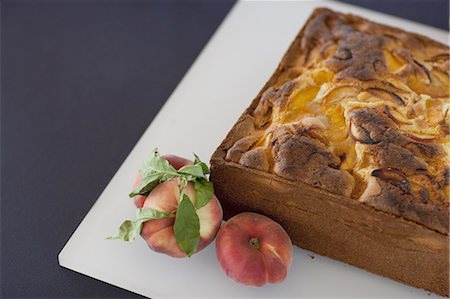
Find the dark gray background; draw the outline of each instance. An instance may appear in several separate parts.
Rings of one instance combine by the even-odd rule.
[[[232,6],[234,1],[205,1],[201,2],[117,1],[1,1],[1,237],[1,298],[21,297],[58,298],[103,297],[113,298],[138,297],[133,294],[59,267],[57,260],[57,254],[101,192]],[[379,1],[346,1],[421,22],[448,30],[448,0],[398,1]]]

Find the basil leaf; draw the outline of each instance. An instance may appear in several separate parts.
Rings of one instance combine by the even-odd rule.
[[[152,156],[144,162],[139,171],[142,178],[142,182],[129,194],[129,197],[133,197],[137,195],[148,195],[160,182],[166,181],[175,177],[179,176],[175,168],[165,159],[161,157],[157,149],[152,152]]]
[[[168,217],[172,214],[168,212],[159,211],[151,208],[141,208],[137,210],[135,220],[127,220],[122,223],[118,231],[115,236],[111,236],[106,239],[110,240],[119,239],[129,242],[134,241],[136,236],[140,234],[142,227],[143,223],[150,220],[156,219],[160,219]]]
[[[199,180],[194,181],[194,185],[196,192],[196,198],[195,209],[199,209],[207,204],[210,200],[214,193],[213,183],[209,181],[204,179],[201,179]]]
[[[131,220],[125,220],[120,226],[115,236],[111,236],[107,238],[109,240],[120,239],[128,242],[133,241],[138,233],[137,230],[136,222]]]
[[[152,156],[144,162],[139,171],[141,175],[141,177],[145,178],[147,176],[157,173],[161,174],[162,177],[161,180],[164,181],[178,175],[176,169],[165,159],[161,157],[157,149],[152,152]]]
[[[168,217],[172,215],[170,212],[161,211],[151,208],[145,207],[143,208],[139,208],[136,213],[136,221],[146,222],[146,221],[154,219],[160,219]]]
[[[201,166],[204,174],[208,174],[210,173],[210,169],[209,168],[205,163],[201,161],[199,157],[194,153],[195,161],[194,159],[194,164],[196,164],[197,166],[197,164]]]
[[[143,195],[147,196],[155,187],[159,185],[162,175],[159,173],[155,173],[149,175],[145,177],[144,178],[140,184],[134,189],[132,193],[129,194],[129,197],[133,197],[137,195]]]
[[[178,173],[183,176],[184,179],[188,181],[192,181],[198,178],[202,178],[206,179],[206,177],[201,166],[197,164],[198,165],[194,164],[195,165],[188,165],[184,166],[178,170]]]
[[[177,210],[174,226],[173,225],[174,230],[175,238],[179,246],[185,253],[189,257],[196,252],[200,239],[200,224],[198,216],[194,207],[191,201],[187,195],[183,194]]]

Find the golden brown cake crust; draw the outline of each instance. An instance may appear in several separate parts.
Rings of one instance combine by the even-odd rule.
[[[211,159],[212,172],[211,177],[227,218],[242,211],[255,211],[273,218],[285,227],[296,245],[433,292],[448,296],[449,186],[448,127],[449,87],[449,47],[426,37],[369,21],[354,15],[337,13],[324,8],[314,11],[287,51],[276,71],[228,134]]]
[[[383,211],[409,219],[445,234],[449,233],[449,220],[448,179],[444,178],[448,171],[448,148],[449,68],[448,47],[422,36],[371,22],[356,16],[337,13],[326,9],[320,9],[315,11],[287,53],[275,74],[264,88],[261,95],[247,111],[247,134],[232,136],[235,142],[227,149],[226,159],[254,169],[265,171],[290,180],[302,182],[335,194],[347,196]]]

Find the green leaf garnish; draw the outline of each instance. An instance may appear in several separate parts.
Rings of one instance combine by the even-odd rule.
[[[139,208],[136,213],[135,220],[127,220],[122,223],[118,231],[115,236],[111,236],[106,239],[110,240],[117,239],[123,240],[129,242],[134,241],[136,236],[140,234],[142,227],[143,223],[150,220],[156,219],[160,219],[168,217],[172,215],[171,213],[160,211],[150,208]]]
[[[129,194],[129,197],[133,197],[137,195],[147,195],[155,188],[159,185],[161,177],[161,175],[157,173],[156,173],[152,175],[149,175],[143,179],[141,183],[134,189],[132,193]]]
[[[147,195],[160,183],[171,179],[175,177],[179,176],[177,170],[165,159],[161,157],[157,149],[152,152],[152,156],[144,162],[139,171],[142,181],[129,195],[129,197],[133,197],[137,195]]]
[[[194,185],[196,192],[196,198],[195,209],[199,209],[206,205],[210,200],[214,193],[213,183],[205,179],[199,179],[201,180],[196,180],[194,181]]]
[[[182,194],[182,198],[179,204],[176,214],[175,222],[173,227],[176,241],[179,246],[185,253],[189,257],[196,252],[200,239],[200,224],[198,216],[194,207],[190,199],[186,194]]]
[[[194,164],[197,165],[197,164],[201,166],[204,174],[207,175],[205,174],[210,174],[210,170],[208,166],[203,162],[202,162],[198,156],[194,153],[195,161],[194,159]]]
[[[178,170],[178,173],[187,181],[193,181],[197,179],[197,178],[201,178],[206,179],[206,177],[201,166],[202,165],[196,164],[192,165],[188,165],[184,166]]]
[[[198,179],[207,179],[205,175],[210,173],[209,167],[206,164],[200,160],[198,156],[194,153],[195,160],[193,165],[188,165],[184,166],[178,170],[178,173],[187,181],[194,181]]]
[[[157,149],[154,149],[152,153],[151,157],[144,161],[144,162],[139,171],[140,171],[141,176],[144,177],[150,174],[157,173],[168,176],[176,176],[177,172],[175,168],[165,159],[161,157]]]

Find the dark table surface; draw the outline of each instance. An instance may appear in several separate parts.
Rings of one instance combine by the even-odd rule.
[[[5,1],[1,2],[1,241],[1,298],[23,297],[52,298],[83,298],[87,297],[122,298],[139,296],[58,266],[57,255],[71,234],[88,211],[165,101],[233,5],[233,1],[171,2],[153,1],[112,2],[100,1]],[[418,0],[390,1],[345,1],[448,30],[448,0]]]

